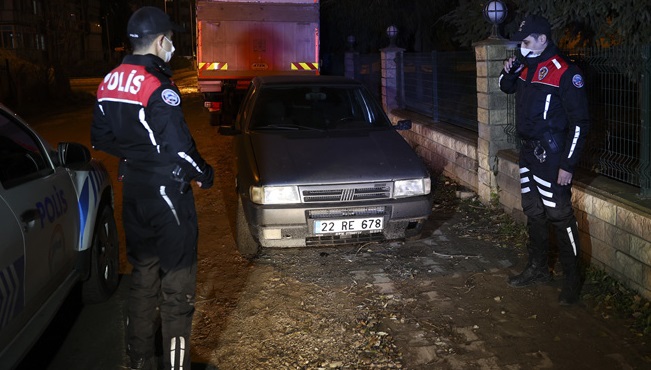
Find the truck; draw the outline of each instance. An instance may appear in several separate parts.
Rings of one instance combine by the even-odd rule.
[[[197,48],[197,69],[198,87],[204,99],[204,106],[212,113],[211,124],[218,125],[231,123],[234,118],[241,100],[254,77],[268,75],[302,74],[319,75],[319,0],[198,0],[196,6]]]

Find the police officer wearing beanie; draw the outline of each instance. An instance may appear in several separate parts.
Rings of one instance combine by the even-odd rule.
[[[195,298],[198,226],[191,181],[195,181],[200,188],[207,189],[213,185],[213,169],[198,152],[183,115],[179,90],[171,79],[172,72],[168,64],[174,51],[172,32],[179,29],[162,10],[154,7],[143,7],[134,12],[128,21],[127,30],[134,54],[126,56],[120,65],[106,76],[97,91],[97,98],[91,130],[92,147],[120,158],[119,179],[123,184],[123,219],[127,248],[127,257],[133,267],[127,311],[127,346],[131,369],[156,369],[154,345],[160,314],[160,329],[162,333],[163,363],[165,369],[190,369],[190,340]]]
[[[579,267],[580,250],[578,228],[571,201],[571,182],[581,152],[585,144],[589,125],[588,106],[582,71],[558,51],[551,38],[551,26],[545,17],[530,15],[525,18],[511,40],[521,42],[515,56],[505,61],[499,80],[501,90],[508,94],[516,93],[516,130],[522,141],[519,158],[522,208],[526,216],[529,236],[528,248],[529,260],[523,272],[508,279],[509,286],[522,287],[550,281],[551,276],[548,264],[549,244],[549,223],[553,226],[559,249],[559,257],[563,271],[564,280],[559,299],[561,305],[573,304],[578,300],[581,282]]]

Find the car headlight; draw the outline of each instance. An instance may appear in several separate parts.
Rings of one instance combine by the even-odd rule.
[[[431,178],[418,178],[420,179],[399,180],[394,182],[394,197],[398,198],[402,197],[406,197],[424,195],[431,193]]]
[[[251,186],[250,191],[251,201],[258,204],[285,204],[300,203],[300,198],[297,186]]]

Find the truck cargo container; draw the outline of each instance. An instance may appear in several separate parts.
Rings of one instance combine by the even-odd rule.
[[[235,115],[240,98],[246,91],[253,77],[267,75],[298,74],[319,75],[319,0],[285,0],[281,1],[259,0],[198,0],[196,10],[197,24],[197,73],[200,92],[204,95],[204,106],[216,116],[212,123],[217,124],[229,122]]]

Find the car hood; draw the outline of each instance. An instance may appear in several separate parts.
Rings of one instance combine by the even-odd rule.
[[[251,133],[249,142],[255,158],[261,182],[266,185],[281,184],[322,184],[379,181],[424,177],[428,176],[428,172],[420,159],[404,139],[393,129],[354,133],[348,132],[344,133],[330,132],[323,133],[301,132],[284,134],[274,133]]]

